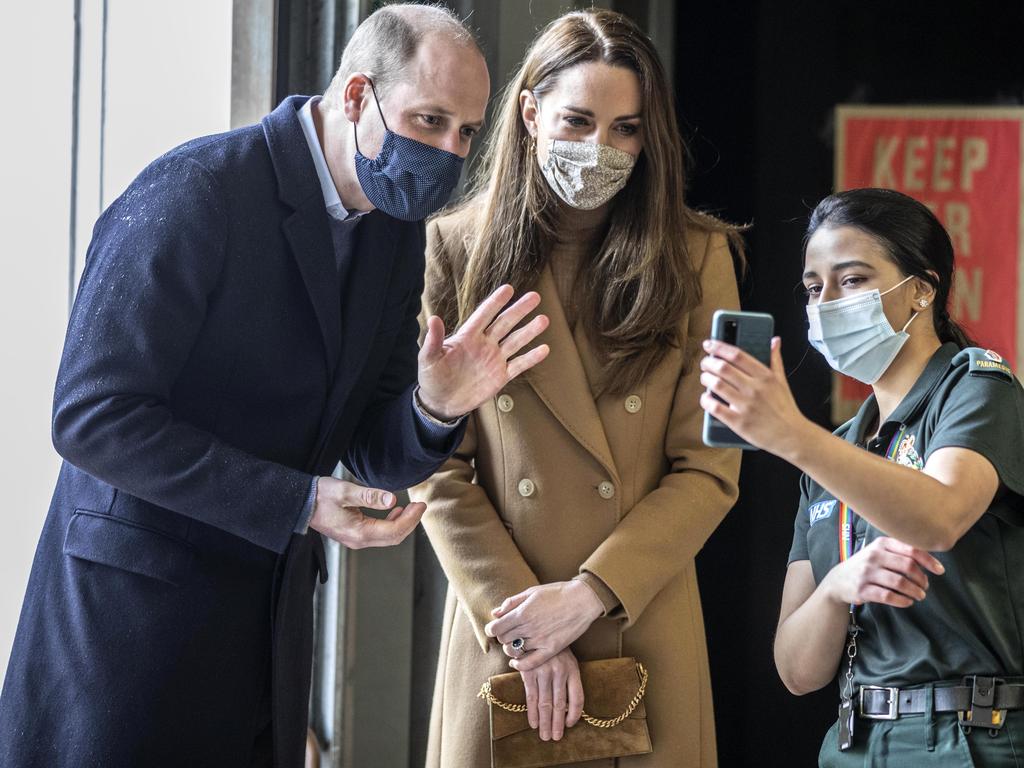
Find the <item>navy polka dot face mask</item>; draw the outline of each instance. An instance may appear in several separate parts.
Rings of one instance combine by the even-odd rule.
[[[386,125],[372,81],[371,87],[385,130],[385,137],[380,151],[375,159],[366,158],[359,150],[357,124],[353,124],[356,141],[355,168],[360,185],[368,200],[378,209],[395,218],[406,221],[419,221],[439,209],[447,202],[459,179],[464,159],[456,154],[392,132]]]

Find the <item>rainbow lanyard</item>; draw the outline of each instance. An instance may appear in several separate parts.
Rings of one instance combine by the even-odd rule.
[[[844,502],[840,502],[839,523],[839,558],[841,563],[849,559],[854,554],[854,526],[855,512]],[[886,451],[885,456],[886,460],[894,461],[900,445],[907,430],[905,425],[895,434]]]

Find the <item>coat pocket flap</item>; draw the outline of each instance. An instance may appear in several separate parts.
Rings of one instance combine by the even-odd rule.
[[[186,542],[119,518],[77,509],[69,523],[63,547],[65,555],[127,571],[175,585],[183,583],[193,565],[195,554],[193,548]]]
[[[614,719],[625,712],[640,688],[641,680],[634,658],[617,658],[580,662],[581,681],[584,692],[584,710],[590,716],[601,719]],[[496,741],[530,730],[526,712],[511,712],[491,703],[491,739]],[[496,699],[512,705],[525,705],[525,692],[520,673],[516,672],[490,677],[491,691]],[[642,699],[630,716],[628,720],[646,720],[646,713]],[[594,727],[581,720],[575,728],[586,729]]]

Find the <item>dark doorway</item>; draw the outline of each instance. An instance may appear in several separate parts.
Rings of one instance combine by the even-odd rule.
[[[798,288],[802,231],[811,207],[832,189],[832,107],[842,103],[891,104],[1021,104],[1024,99],[1024,59],[1019,50],[1024,34],[1024,5],[990,2],[940,6],[923,2],[884,3],[843,0],[831,2],[688,4],[677,14],[676,78],[678,98],[694,157],[690,202],[713,210],[735,222],[754,222],[748,235],[749,269],[742,290],[744,307],[774,314],[793,388],[802,410],[824,426],[828,420],[829,370],[818,355],[808,351],[802,293]],[[823,734],[835,719],[837,693],[833,686],[801,699],[786,692],[773,669],[772,642],[798,498],[797,471],[772,457],[758,453],[745,456],[739,502],[698,558],[714,689],[721,766],[803,766],[815,764]]]

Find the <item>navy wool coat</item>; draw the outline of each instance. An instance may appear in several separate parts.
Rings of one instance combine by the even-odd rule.
[[[294,535],[314,474],[325,475],[341,460],[363,483],[396,491],[427,478],[458,444],[460,430],[436,446],[418,430],[413,404],[424,243],[423,223],[405,223],[374,211],[361,221],[347,278],[340,286],[324,200],[297,114],[305,99],[292,96],[259,124],[189,142],[154,161],[98,220],[69,326],[55,393],[53,441],[64,460],[38,546],[0,703],[0,765],[10,768],[33,766],[245,766],[256,734],[271,721],[277,767],[301,766],[311,670],[312,598],[318,571],[326,579],[320,534]]]

